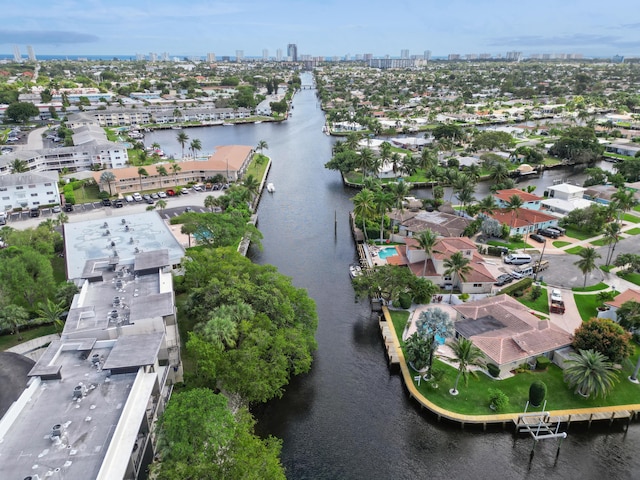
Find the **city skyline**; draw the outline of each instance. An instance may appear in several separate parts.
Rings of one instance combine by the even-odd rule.
[[[637,6],[629,0],[618,2],[615,9],[604,8],[593,0],[558,2],[543,0],[534,5],[497,0],[489,6],[470,0],[454,0],[447,2],[404,0],[390,7],[388,2],[356,0],[339,3],[335,0],[280,0],[264,3],[243,0],[211,2],[194,0],[187,6],[164,0],[146,2],[59,0],[32,0],[26,12],[24,6],[13,2],[3,7],[3,24],[12,26],[0,28],[0,52],[9,54],[17,44],[24,53],[27,45],[32,45],[37,55],[132,55],[136,53],[167,52],[172,56],[206,56],[207,52],[216,52],[218,56],[234,56],[236,51],[242,51],[246,57],[261,57],[264,49],[273,54],[279,49],[286,52],[288,44],[297,44],[297,56],[340,56],[370,53],[377,57],[389,56],[420,55],[429,49],[434,57],[445,57],[449,54],[504,54],[509,51],[519,51],[525,55],[551,53],[578,53],[585,56],[640,55],[640,22],[630,23],[627,19]]]

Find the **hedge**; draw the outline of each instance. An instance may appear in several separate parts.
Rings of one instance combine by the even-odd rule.
[[[515,283],[501,290],[498,294],[502,294],[513,295],[517,292],[521,292],[525,290],[531,286],[533,282],[533,278],[529,277],[526,277]]]

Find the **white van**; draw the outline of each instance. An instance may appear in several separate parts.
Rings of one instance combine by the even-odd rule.
[[[512,276],[518,279],[525,278],[523,277],[533,276],[533,267],[531,266],[526,266],[524,267],[519,267],[515,268],[512,272]]]
[[[519,253],[514,253],[508,255],[504,257],[504,262],[508,264],[519,265],[530,263],[532,259],[531,255]]]

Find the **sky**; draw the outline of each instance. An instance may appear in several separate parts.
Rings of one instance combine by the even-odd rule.
[[[456,53],[463,55],[485,53],[504,55],[507,51],[519,51],[526,55],[538,53],[580,53],[586,56],[609,57],[613,55],[640,56],[640,17],[637,0],[620,0],[612,4],[593,0],[540,0],[536,1],[500,0],[138,0],[3,0],[0,27],[0,53],[11,54],[15,44],[26,57],[26,45],[32,45],[37,55],[129,55],[167,52],[171,56],[204,56],[208,53],[235,56],[237,50],[242,50],[245,57],[261,57],[264,48],[272,58],[280,48],[286,56],[287,44],[297,43],[299,55],[326,56],[342,56],[370,53],[377,57],[388,55],[399,58],[401,49],[408,49],[410,55],[420,55],[429,49],[435,57]]]

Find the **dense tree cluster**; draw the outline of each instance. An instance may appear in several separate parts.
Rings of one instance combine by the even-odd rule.
[[[633,353],[634,349],[630,342],[631,338],[631,334],[615,322],[609,319],[603,318],[593,318],[583,323],[575,332],[574,339],[572,346],[577,350],[594,350],[604,355],[612,362],[617,364],[628,358]]]

